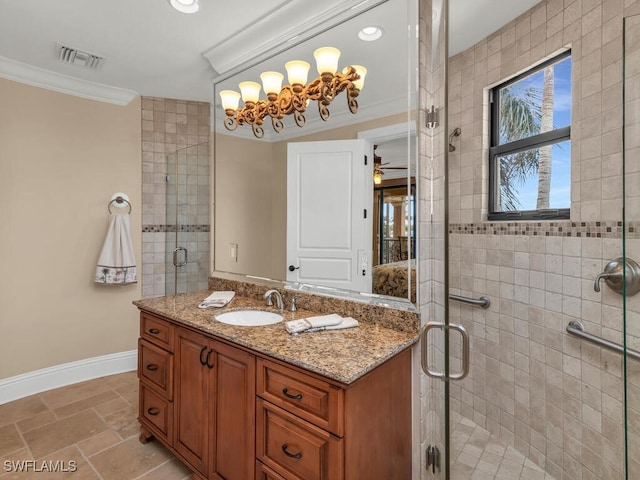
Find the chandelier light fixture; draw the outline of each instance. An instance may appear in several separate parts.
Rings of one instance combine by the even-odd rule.
[[[226,116],[224,122],[225,127],[231,131],[244,124],[251,125],[254,134],[258,139],[264,136],[263,122],[270,117],[273,130],[279,134],[284,128],[283,117],[292,114],[297,126],[302,127],[306,124],[305,111],[310,102],[317,101],[320,118],[326,122],[330,115],[328,107],[334,98],[344,90],[350,112],[355,114],[358,108],[357,97],[362,88],[367,71],[365,67],[351,64],[338,73],[338,60],[341,53],[336,47],[321,47],[314,52],[319,76],[307,84],[310,63],[298,60],[285,63],[289,84],[283,86],[284,75],[274,71],[263,72],[260,76],[263,85],[252,81],[241,82],[239,86],[241,93],[231,90],[224,90],[220,92],[222,103]],[[267,100],[259,99],[261,87],[266,92]],[[239,109],[240,97],[245,105]]]

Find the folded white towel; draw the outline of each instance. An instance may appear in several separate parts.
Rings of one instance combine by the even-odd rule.
[[[305,332],[312,332],[326,330],[331,330],[354,327],[358,325],[358,322],[354,319],[350,317],[344,318],[336,314],[328,314],[330,315],[317,316],[285,322],[285,328],[289,333],[294,334]]]
[[[197,307],[203,309],[214,307],[219,308],[226,306],[235,296],[235,292],[231,291],[216,291],[204,299]]]
[[[123,285],[137,282],[137,276],[129,215],[115,214],[111,214],[108,231],[97,264],[94,282],[98,284],[117,285]]]
[[[305,333],[309,333],[327,330],[336,330],[340,329],[353,328],[359,325],[358,321],[351,317],[344,317],[341,323],[336,325],[333,325],[318,327],[311,328],[305,331]]]

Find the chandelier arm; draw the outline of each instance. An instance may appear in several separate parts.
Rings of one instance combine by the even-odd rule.
[[[298,127],[304,127],[305,123],[306,123],[306,119],[304,115],[301,111],[297,110],[294,110],[293,114],[295,122]]]
[[[238,126],[238,122],[235,118],[231,116],[227,116],[224,120],[224,125],[226,129],[230,131],[234,131]]]
[[[262,124],[258,124],[254,123],[255,124],[251,124],[254,135],[255,136],[258,138],[263,138],[264,136],[264,130],[261,125]]]

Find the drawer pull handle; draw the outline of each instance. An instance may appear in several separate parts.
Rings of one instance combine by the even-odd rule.
[[[291,399],[300,400],[303,398],[303,395],[299,393],[300,394],[294,395],[288,393],[288,390],[285,386],[282,391],[285,396]]]
[[[210,369],[211,369],[215,366],[214,365],[209,363],[209,359],[214,350],[210,349],[207,354],[205,362],[205,365]]]
[[[147,409],[148,414],[149,414],[153,416],[158,416],[160,411],[159,410],[159,409],[155,407],[151,407]]]
[[[155,364],[149,364],[146,366],[147,370],[152,371],[157,371],[159,367]]]
[[[207,364],[205,360],[203,358],[203,354],[207,348],[206,346],[203,346],[200,353],[199,360],[202,366],[204,366]]]
[[[282,447],[282,451],[289,457],[297,459],[301,459],[302,457],[302,453],[299,453],[301,452],[295,454],[291,453],[287,450],[288,446],[287,444],[283,444]]]
[[[155,328],[150,328],[148,332],[153,335],[158,335],[160,332],[161,331]]]

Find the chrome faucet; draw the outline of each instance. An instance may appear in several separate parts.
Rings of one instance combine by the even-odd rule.
[[[266,300],[266,306],[273,306],[273,295],[276,299],[276,305],[278,309],[283,310],[284,308],[284,302],[281,293],[277,290],[273,289],[268,291],[263,295]]]

